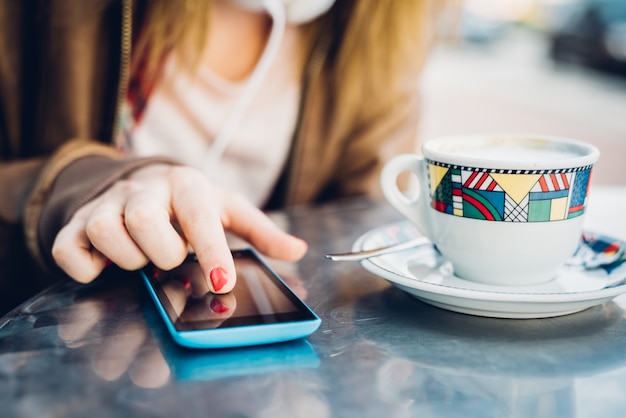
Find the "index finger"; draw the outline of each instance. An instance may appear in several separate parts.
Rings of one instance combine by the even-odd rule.
[[[171,179],[172,183],[172,207],[173,213],[184,235],[194,251],[208,285],[213,293],[226,293],[232,290],[236,281],[236,273],[232,256],[226,238],[221,219],[221,206],[215,200],[219,196],[201,174],[183,167],[177,167],[172,170]]]

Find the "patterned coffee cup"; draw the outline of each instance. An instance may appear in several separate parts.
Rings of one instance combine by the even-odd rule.
[[[407,154],[394,157],[385,166],[381,175],[382,190],[389,203],[414,223],[422,233],[435,243],[439,251],[451,261],[458,276],[473,281],[496,285],[524,286],[545,282],[556,276],[559,267],[573,254],[582,232],[583,217],[589,189],[592,168],[599,156],[598,148],[583,142],[559,137],[517,134],[480,134],[433,139],[426,142],[422,148],[423,156]],[[403,171],[410,171],[418,177],[420,187],[418,197],[410,200],[397,186],[397,178]]]

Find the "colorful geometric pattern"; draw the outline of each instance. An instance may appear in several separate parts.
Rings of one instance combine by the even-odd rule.
[[[586,202],[591,175],[592,166],[563,169],[541,170],[517,170],[485,169],[446,164],[427,160],[429,169],[429,178],[432,207],[438,211],[456,216],[493,221],[524,222],[548,222],[573,218],[583,214]]]

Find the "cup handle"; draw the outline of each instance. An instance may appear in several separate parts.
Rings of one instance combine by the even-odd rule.
[[[428,216],[429,204],[428,194],[429,186],[427,163],[422,157],[414,154],[402,154],[394,157],[385,164],[381,172],[380,181],[383,194],[389,203],[397,210],[415,224],[420,231],[428,238],[432,240],[432,235],[429,226]],[[417,177],[419,184],[417,195],[411,198],[399,189],[397,182],[398,176],[405,171],[410,171]]]

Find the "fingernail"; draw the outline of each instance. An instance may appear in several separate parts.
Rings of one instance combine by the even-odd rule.
[[[212,269],[210,273],[210,279],[212,283],[214,291],[220,291],[228,281],[228,272],[222,267],[217,267]]]
[[[214,298],[210,303],[210,308],[216,313],[221,314],[225,313],[229,311],[229,307],[223,304],[218,298]]]

